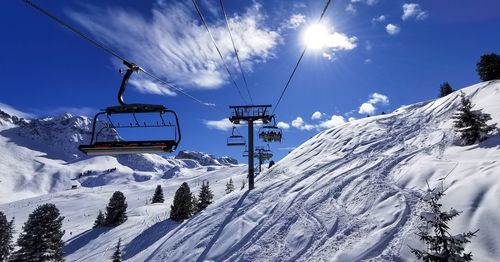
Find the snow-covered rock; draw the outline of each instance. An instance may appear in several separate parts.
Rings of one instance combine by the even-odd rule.
[[[237,165],[238,163],[239,162],[235,159],[230,157],[224,156],[226,157],[216,157],[216,156],[200,152],[191,151],[185,150],[179,152],[175,158],[178,159],[188,159],[195,160],[199,163],[204,166],[217,165]]]

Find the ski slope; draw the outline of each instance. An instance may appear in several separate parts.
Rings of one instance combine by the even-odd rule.
[[[103,261],[109,258],[119,237],[122,241],[125,261],[414,261],[408,246],[423,248],[415,233],[422,224],[418,215],[426,208],[420,198],[429,185],[447,188],[443,208],[453,207],[464,212],[450,224],[453,233],[479,229],[478,236],[466,247],[466,251],[472,251],[476,261],[497,261],[500,256],[500,178],[500,135],[495,135],[478,145],[462,146],[457,144],[451,117],[461,101],[457,91],[443,98],[402,107],[390,114],[357,120],[322,132],[305,142],[274,166],[257,177],[255,190],[248,192],[238,190],[241,181],[245,178],[243,166],[220,167],[216,170],[200,172],[189,169],[181,169],[187,173],[165,178],[154,177],[146,181],[120,181],[100,186],[63,191],[7,203],[0,206],[8,217],[15,216],[17,227],[39,203],[51,202],[57,205],[65,217],[66,241],[65,251],[67,261]],[[180,224],[166,219],[175,189],[185,180],[193,187],[203,179],[209,179],[215,191],[216,201],[204,211]],[[99,209],[103,209],[114,190],[123,190],[129,204],[129,221],[113,229],[90,229]],[[484,112],[492,115],[492,122],[500,123],[500,80],[475,85],[461,90]],[[166,198],[165,204],[147,204],[146,200],[159,182],[164,186]],[[223,194],[224,184],[233,176],[237,190],[227,196]]]

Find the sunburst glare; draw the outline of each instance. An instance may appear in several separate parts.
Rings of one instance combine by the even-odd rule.
[[[306,29],[303,35],[303,41],[308,48],[312,49],[316,49],[316,50],[324,48],[326,45],[329,34],[328,28],[325,25],[321,24],[313,24]]]

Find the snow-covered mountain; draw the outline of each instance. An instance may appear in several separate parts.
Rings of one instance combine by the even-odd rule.
[[[99,157],[89,158],[78,150],[78,145],[89,142],[91,131],[91,120],[86,117],[67,114],[54,117],[24,119],[11,114],[13,110],[8,113],[0,108],[0,172],[0,190],[1,194],[0,203],[21,199],[53,192],[63,191],[75,186],[91,187],[144,181],[157,178],[168,178],[175,177],[187,169],[195,173],[205,172],[209,169],[214,170],[238,165],[237,161],[228,157],[218,157],[198,152],[180,152],[177,157],[146,154],[126,155],[116,157]],[[112,130],[105,135],[109,139],[118,139],[117,133]]]
[[[270,169],[263,172],[257,177],[255,191],[238,191],[224,195],[224,185],[231,176],[238,187],[245,178],[244,165],[210,171],[199,162],[202,171],[181,167],[176,174],[161,174],[139,183],[147,171],[136,171],[119,163],[126,160],[113,158],[96,158],[78,161],[69,165],[79,165],[80,170],[98,170],[104,174],[96,175],[95,183],[105,180],[99,187],[84,187],[6,203],[0,206],[8,217],[16,216],[16,228],[39,203],[54,202],[66,218],[64,223],[67,261],[103,261],[109,258],[119,237],[122,241],[125,261],[415,261],[408,247],[424,248],[415,233],[422,224],[418,215],[427,208],[420,198],[429,185],[447,188],[443,201],[445,209],[453,207],[464,212],[450,224],[452,233],[481,229],[466,249],[472,251],[476,261],[497,261],[500,256],[500,178],[500,134],[494,135],[482,143],[470,146],[457,145],[451,117],[460,103],[460,95],[456,92],[443,98],[402,107],[390,114],[357,120],[322,132],[305,142]],[[184,180],[196,189],[199,181],[209,179],[217,200],[205,210],[182,223],[175,223],[167,219],[174,192]],[[122,190],[127,197],[129,220],[116,228],[106,230],[90,228],[99,209],[103,209],[114,190]],[[500,80],[475,85],[461,90],[476,104],[476,108],[490,114],[496,123],[500,123]],[[164,185],[166,198],[165,204],[147,204],[157,183]],[[53,160],[45,159],[43,167],[31,163],[30,171],[53,168]],[[157,156],[149,156],[141,170],[154,170],[150,164],[162,158]],[[13,162],[7,167],[4,160],[0,170],[24,169]],[[0,136],[1,147],[14,145],[6,138]],[[114,176],[116,172],[135,174],[139,179],[129,176]],[[170,161],[190,160],[200,156],[190,156]],[[118,171],[104,169],[118,165]],[[29,154],[19,149],[14,154]],[[114,181],[130,177],[130,181]]]

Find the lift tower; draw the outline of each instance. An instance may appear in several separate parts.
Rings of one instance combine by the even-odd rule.
[[[265,124],[268,124],[272,119],[272,115],[268,114],[272,105],[247,105],[245,106],[229,106],[230,110],[232,110],[231,115],[229,119],[233,124],[241,124],[241,122],[246,122],[248,126],[248,168],[249,190],[252,190],[254,187],[254,121],[261,121]]]

